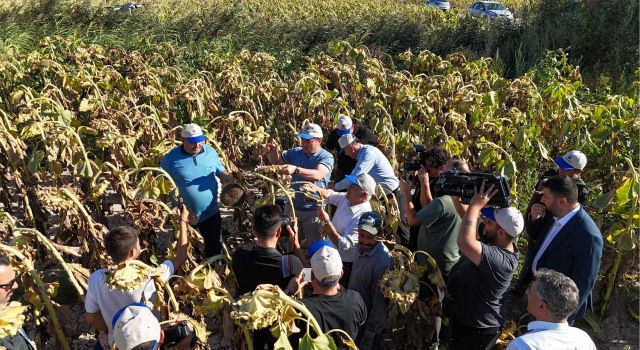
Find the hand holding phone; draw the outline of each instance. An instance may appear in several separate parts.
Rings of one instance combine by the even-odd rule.
[[[311,282],[312,278],[312,269],[310,268],[303,268],[303,280],[307,282]]]

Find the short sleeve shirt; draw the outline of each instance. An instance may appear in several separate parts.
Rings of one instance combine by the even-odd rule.
[[[325,166],[328,170],[327,175],[320,180],[312,182],[317,186],[326,189],[329,182],[331,172],[333,168],[334,158],[329,152],[321,148],[314,154],[309,157],[301,147],[295,147],[282,153],[282,158],[285,163],[306,169],[315,169],[320,165]],[[318,206],[305,200],[304,194],[300,193],[296,193],[294,199],[294,205],[295,209],[310,210],[315,210]],[[292,182],[303,181],[310,181],[298,174],[294,174],[292,177]],[[298,190],[301,185],[299,184],[295,184],[291,186],[293,190]]]
[[[453,317],[459,322],[469,327],[478,328],[488,328],[501,326],[503,319],[500,310],[502,296],[508,287],[518,263],[518,253],[509,251],[502,248],[481,243],[482,247],[482,255],[479,267],[474,264],[463,255],[455,266],[451,270],[448,281],[448,290],[453,299]]]
[[[290,255],[283,255],[274,248],[265,248],[254,245],[246,247],[240,247],[234,252],[232,260],[232,267],[238,283],[238,293],[241,295],[253,291],[259,284],[270,284],[277,285],[284,290],[287,286],[290,279],[302,271],[302,264],[296,256]]]
[[[346,193],[339,193],[330,191],[327,201],[328,203],[336,206],[336,210],[331,221],[336,230],[340,236],[337,247],[343,262],[354,262],[358,254],[357,250],[358,238],[358,224],[361,214],[372,210],[370,203],[367,201],[363,203],[351,206],[346,197]]]
[[[416,213],[422,224],[418,238],[417,245],[418,250],[424,251],[431,255],[437,263],[443,275],[448,275],[451,269],[460,257],[457,242],[458,233],[461,220],[457,212],[450,196],[442,196],[435,198],[426,206]],[[418,261],[423,264],[424,256],[418,255]]]
[[[213,215],[219,212],[218,193],[218,182],[215,176],[219,176],[226,171],[215,149],[210,146],[205,144],[201,153],[194,157],[183,151],[181,146],[176,147],[167,153],[161,161],[161,167],[169,173],[176,185],[185,204],[194,215],[198,216],[200,222],[204,221]]]
[[[91,313],[100,312],[109,329],[109,338],[111,343],[112,329],[112,320],[115,314],[123,307],[132,303],[142,302],[143,296],[145,300],[154,300],[156,292],[155,286],[151,278],[142,286],[136,289],[128,290],[110,289],[105,280],[105,275],[106,269],[100,269],[92,273],[88,281],[87,293],[85,299],[85,308],[86,312]],[[174,266],[171,260],[165,260],[159,267],[163,269],[162,279],[166,281],[175,271]]]

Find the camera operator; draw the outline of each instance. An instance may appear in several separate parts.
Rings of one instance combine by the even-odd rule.
[[[114,342],[117,350],[141,350],[170,349],[187,350],[192,349],[195,341],[193,329],[186,321],[177,322],[169,326],[163,330],[160,325],[157,319],[146,305],[141,303],[134,303],[124,307],[117,312],[112,321]]]
[[[414,145],[415,159],[403,165],[404,171],[410,174],[409,179],[413,188],[415,188],[411,201],[416,212],[420,211],[423,207],[430,203],[433,199],[431,187],[431,181],[439,176],[446,164],[451,158],[447,152],[442,148],[438,147],[434,147],[427,149],[422,145]],[[410,233],[408,248],[414,252],[417,248],[417,242],[421,225],[413,226],[409,225]],[[398,204],[402,206],[403,202]]]
[[[276,249],[280,236],[284,234],[290,235],[296,251],[300,251],[297,235],[297,225],[294,219],[290,225],[282,226],[283,219],[282,210],[278,205],[263,205],[254,211],[252,231],[256,238],[256,243],[250,246],[237,248],[232,257],[232,268],[238,284],[238,295],[253,291],[259,284],[270,284],[277,285],[285,291],[290,280],[302,271],[303,266],[299,258],[294,255],[283,255]],[[272,350],[275,340],[268,329],[264,329],[253,332],[254,349],[263,349],[266,343]]]

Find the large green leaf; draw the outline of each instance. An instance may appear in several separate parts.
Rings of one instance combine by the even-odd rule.
[[[300,340],[300,343],[298,349],[301,350],[337,350],[337,347],[332,337],[328,335],[323,334],[315,338],[311,338],[307,332]]]

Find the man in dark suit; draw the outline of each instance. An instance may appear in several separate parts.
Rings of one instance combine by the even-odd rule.
[[[599,269],[602,254],[603,242],[602,235],[591,217],[587,214],[578,201],[578,190],[576,185],[568,176],[558,175],[550,178],[543,183],[541,203],[536,203],[532,205],[529,219],[526,223],[528,232],[540,232],[538,236],[530,238],[530,244],[533,244],[533,253],[522,268],[521,275],[521,281],[526,283],[531,281],[534,272],[541,268],[547,268],[555,270],[571,278],[576,284],[579,290],[579,306],[577,310],[569,319],[570,323],[583,317],[587,307],[591,302],[591,295]]]

